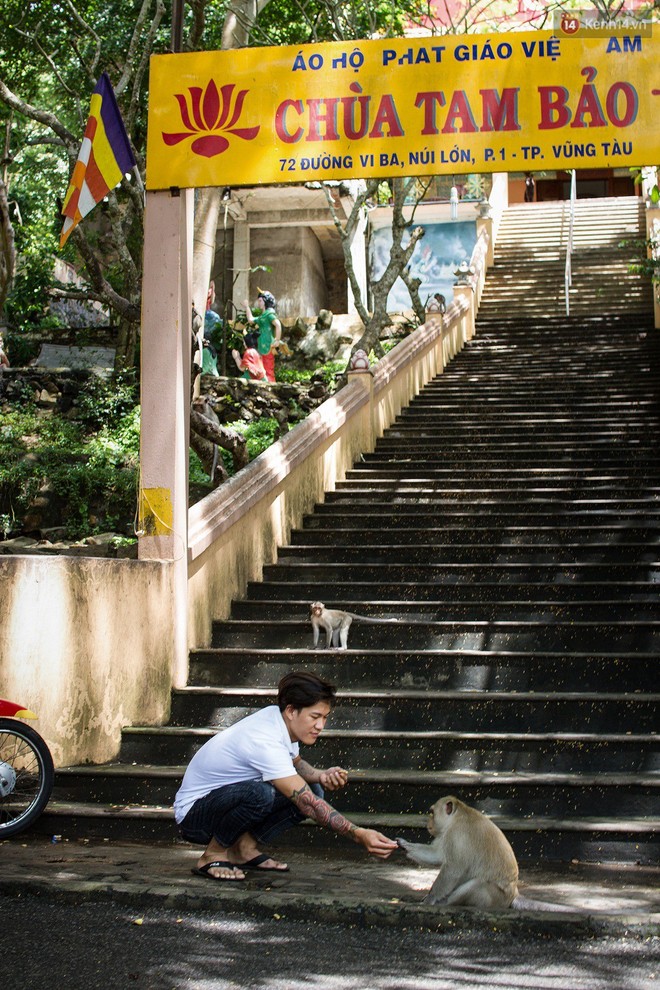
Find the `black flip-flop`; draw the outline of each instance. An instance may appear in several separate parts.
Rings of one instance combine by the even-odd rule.
[[[245,870],[255,870],[259,872],[270,872],[283,873],[289,871],[289,867],[282,868],[272,867],[262,867],[261,864],[272,858],[272,857],[264,853],[256,856],[244,863],[237,864],[240,869]]]
[[[234,871],[243,867],[226,861],[215,861],[206,864],[200,868],[195,868],[191,869],[191,873],[214,881],[235,883],[246,879],[245,877],[235,878],[223,876],[213,876],[209,871],[214,868],[225,868]]]

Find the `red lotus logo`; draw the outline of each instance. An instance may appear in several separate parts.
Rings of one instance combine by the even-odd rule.
[[[172,146],[197,134],[201,135],[192,142],[191,149],[193,153],[210,158],[225,151],[229,146],[229,141],[220,131],[226,132],[246,140],[253,140],[259,132],[260,126],[244,128],[234,126],[240,117],[248,90],[240,90],[234,99],[235,84],[227,84],[221,87],[220,92],[212,78],[203,92],[201,87],[189,87],[188,94],[174,94],[180,109],[181,118],[186,131],[177,133],[162,133],[163,140],[167,145]]]

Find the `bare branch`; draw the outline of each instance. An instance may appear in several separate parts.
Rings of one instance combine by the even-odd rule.
[[[94,40],[95,46],[95,53],[91,65],[87,65],[84,61],[81,61],[91,83],[95,85],[97,69],[101,54],[102,48],[102,43],[101,39],[91,26],[83,18],[71,0],[66,0],[66,5],[75,21],[82,29],[86,33]]]
[[[119,295],[104,276],[100,260],[96,255],[79,226],[73,229],[71,236],[75,239],[75,244],[83,259],[91,283],[101,300],[108,304],[129,322],[138,323],[140,316],[140,307],[123,296]]]
[[[258,16],[267,5],[268,0],[231,0],[228,7],[222,33],[222,50],[228,50],[234,48],[246,47],[249,41],[249,34]]]
[[[78,152],[79,143],[75,137],[60,121],[54,114],[31,105],[12,92],[0,78],[0,99],[8,106],[24,116],[48,127],[62,140],[69,154],[75,157]]]
[[[143,79],[149,64],[149,59],[154,47],[154,42],[161,22],[165,13],[165,5],[163,0],[156,0],[156,9],[143,44],[141,56],[135,71],[128,114],[126,120],[126,125],[129,136],[132,131],[140,108],[140,95]]]
[[[189,5],[193,14],[193,23],[186,39],[186,50],[192,51],[197,50],[202,40],[204,30],[206,23],[206,9],[208,0],[189,0]]]
[[[142,0],[142,4],[135,23],[124,62],[124,67],[120,79],[114,88],[117,95],[121,95],[127,87],[131,77],[133,68],[133,63],[140,38],[151,4],[151,0]]]
[[[345,225],[343,223],[337,211],[331,188],[323,182],[322,186],[333,221],[341,239],[344,258],[345,269],[350,283],[355,307],[365,327],[370,323],[370,317],[362,299],[362,293],[354,268],[351,249],[353,237],[363,208],[368,198],[374,195],[378,187],[378,180],[372,180],[367,182],[365,187],[354,201],[351,211]]]

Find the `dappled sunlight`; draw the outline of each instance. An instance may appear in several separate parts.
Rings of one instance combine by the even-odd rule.
[[[619,945],[618,941],[583,937],[531,938],[499,931],[497,925],[482,936],[470,923],[469,912],[460,915],[440,933],[380,930],[357,925],[331,926],[317,922],[311,904],[307,922],[278,917],[267,919],[181,915],[145,917],[138,932],[130,930],[134,915],[125,914],[128,945],[138,938],[153,940],[160,948],[161,961],[148,965],[149,986],[174,986],[196,990],[229,990],[238,986],[259,990],[299,990],[310,985],[328,990],[415,990],[489,987],[504,990],[564,990],[569,985],[585,990],[605,990],[615,972],[617,990],[641,990],[652,983],[651,971],[642,941]],[[179,954],[172,950],[175,945],[182,946]]]

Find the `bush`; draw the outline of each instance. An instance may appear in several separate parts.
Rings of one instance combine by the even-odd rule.
[[[61,502],[61,525],[65,526],[68,539],[74,539],[113,529],[125,530],[134,517],[137,498],[140,409],[135,406],[120,416],[120,408],[129,401],[119,387],[115,402],[109,398],[110,389],[106,387],[107,403],[99,402],[95,384],[86,398],[96,419],[105,418],[111,422],[99,429],[90,431],[88,422],[69,421],[56,413],[46,417],[39,416],[33,405],[5,414],[0,432],[0,512],[4,519],[2,528],[6,532],[12,528],[12,519],[23,517],[40,490],[47,483],[51,498]]]
[[[250,422],[238,421],[226,424],[227,427],[240,433],[246,438],[248,455],[250,462],[275,442],[278,426],[277,420],[271,416]],[[222,450],[221,454],[226,468],[231,477],[234,472],[232,459],[229,451]]]

